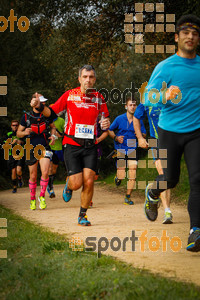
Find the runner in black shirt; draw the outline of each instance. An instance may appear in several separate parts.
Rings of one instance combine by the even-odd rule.
[[[40,182],[41,190],[40,195],[38,198],[40,205],[39,204],[40,209],[46,209],[45,194],[49,179],[48,175],[50,163],[50,160],[52,156],[52,152],[49,145],[49,142],[54,143],[55,139],[55,127],[53,123],[53,119],[45,117],[41,114],[33,107],[33,111],[29,113],[25,113],[22,118],[17,132],[17,136],[21,138],[23,137],[29,138],[30,138],[30,144],[34,147],[30,152],[30,157],[28,157],[28,150],[26,156],[26,163],[29,168],[30,177],[29,182],[30,195],[31,199],[30,209],[35,210],[36,208],[36,198],[37,176],[37,167],[39,162],[41,170],[41,178]],[[41,95],[40,95],[40,101],[44,103],[48,100]],[[51,127],[51,131],[52,135],[51,136],[49,132]]]

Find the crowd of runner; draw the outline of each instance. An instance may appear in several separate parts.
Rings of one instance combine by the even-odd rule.
[[[200,38],[200,19],[193,15],[185,15],[178,20],[176,29],[175,40],[178,45],[178,52],[158,64],[152,74],[141,98],[141,103],[137,106],[134,96],[127,98],[125,106],[126,112],[119,116],[110,124],[108,108],[103,96],[94,88],[96,80],[96,73],[93,65],[85,65],[79,69],[79,74],[78,78],[80,86],[74,89],[66,91],[56,102],[48,107],[46,103],[47,99],[37,92],[33,95],[30,104],[33,110],[24,114],[20,122],[14,119],[11,123],[12,131],[7,134],[5,142],[13,146],[22,146],[25,139],[29,138],[32,147],[29,157],[25,156],[25,162],[29,169],[30,209],[36,210],[36,192],[38,163],[41,171],[39,203],[40,210],[46,208],[45,192],[48,191],[50,198],[55,197],[53,184],[59,161],[64,162],[68,174],[62,196],[65,203],[70,201],[74,191],[81,188],[81,203],[78,218],[78,224],[84,226],[91,226],[87,216],[87,208],[93,204],[94,179],[99,175],[99,164],[102,152],[98,145],[109,135],[113,139],[116,152],[116,163],[117,173],[114,179],[116,185],[119,186],[126,175],[126,168],[128,172],[127,188],[124,203],[130,206],[134,204],[131,194],[135,185],[138,156],[136,147],[151,148],[154,161],[159,174],[153,183],[146,185],[144,211],[148,220],[155,221],[158,215],[158,209],[161,199],[165,210],[163,224],[171,224],[173,219],[170,207],[170,189],[175,187],[179,181],[181,156],[184,154],[189,176],[190,190],[188,205],[188,210],[190,218],[190,232],[186,250],[195,252],[200,251],[200,157],[199,153],[200,135],[200,58],[196,53]],[[23,186],[22,171],[24,155],[20,160],[14,158],[10,150],[8,164],[12,173],[13,193],[17,193],[17,187]],[[143,121],[146,116],[148,118],[150,131],[151,145],[147,143]],[[66,117],[67,121],[57,116],[63,113]],[[157,98],[157,91],[162,91]]]

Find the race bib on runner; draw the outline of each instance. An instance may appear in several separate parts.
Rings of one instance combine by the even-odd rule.
[[[75,131],[75,137],[78,138],[90,139],[94,139],[94,125],[88,125],[80,124],[76,124]]]

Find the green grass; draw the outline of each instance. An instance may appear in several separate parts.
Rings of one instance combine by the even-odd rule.
[[[66,184],[66,179],[64,180],[54,180],[53,185]]]
[[[8,237],[0,239],[0,249],[7,249],[8,253],[8,259],[0,259],[0,299],[12,299],[16,300],[25,299],[45,300],[58,299],[146,299],[200,299],[200,288],[191,284],[187,284],[159,277],[142,270],[135,269],[131,266],[116,260],[110,257],[103,256],[99,259],[95,253],[81,252],[73,252],[69,247],[66,237],[49,232],[37,225],[37,226],[12,213],[8,210],[0,206],[0,217],[8,219]]]
[[[190,186],[189,188],[188,174],[185,162],[183,157],[182,156],[181,165],[181,170],[180,179],[178,184],[171,192],[171,200],[176,202],[177,203],[187,203],[187,201],[189,196],[189,192]],[[156,169],[150,168],[137,168],[136,182],[141,181],[152,181],[156,178],[158,174]],[[104,182],[112,187],[116,189],[116,187],[114,183],[114,177],[117,173],[113,173],[103,179]],[[117,191],[124,193],[125,193],[127,185],[127,178],[126,178],[117,189]],[[142,189],[137,189],[133,191],[134,195],[140,197],[144,197],[144,190]],[[147,156],[146,158],[142,158],[147,160]]]

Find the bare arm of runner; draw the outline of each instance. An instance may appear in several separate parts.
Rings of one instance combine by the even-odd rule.
[[[49,137],[50,141],[49,145],[54,145],[55,144],[55,140],[58,138],[56,134],[57,134],[55,124],[53,123],[50,124],[51,132],[51,136]]]
[[[115,131],[110,131],[109,129],[109,136],[116,141],[121,144],[123,143],[124,137],[125,136],[116,136],[114,132]]]
[[[17,137],[22,138],[26,136],[31,134],[32,130],[31,128],[26,128],[25,126],[19,125],[17,132]]]
[[[99,143],[103,141],[108,135],[108,131],[103,132],[96,140],[98,144]]]
[[[37,108],[35,109],[39,111],[37,112],[41,112],[45,117],[49,117],[51,114],[51,110],[46,106],[42,106],[44,105],[40,102],[39,95],[37,92],[35,93],[36,97],[31,99],[30,106],[34,108]]]
[[[141,131],[141,127],[140,120],[134,117],[133,118],[133,122],[134,128],[138,141],[138,146],[142,148],[147,149],[149,145],[148,144],[146,140],[143,136]]]

